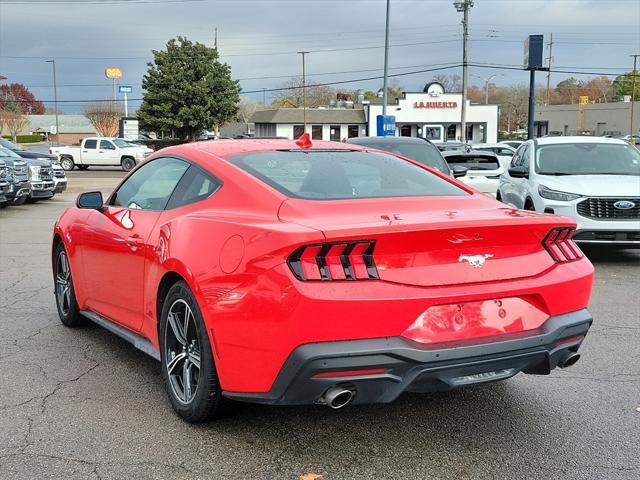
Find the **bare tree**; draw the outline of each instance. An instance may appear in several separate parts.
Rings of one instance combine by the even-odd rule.
[[[25,129],[29,124],[28,117],[19,111],[12,111],[4,110],[0,112],[0,125],[4,124],[5,127],[12,137],[13,142],[17,142],[17,135]]]
[[[256,111],[258,109],[258,105],[256,103],[246,99],[242,98],[238,105],[238,116],[239,120],[243,123],[249,123],[250,119]]]
[[[462,87],[461,82],[461,77],[455,74],[451,75],[443,74],[437,74],[432,78],[432,82],[436,82],[441,84],[444,88],[446,92],[457,92],[461,91]]]
[[[122,110],[111,102],[95,102],[86,106],[84,110],[85,115],[96,130],[99,135],[108,137],[117,135],[119,128],[119,121],[123,114]]]
[[[276,98],[273,103],[276,106],[288,108],[298,108],[303,106],[303,86],[301,77],[296,77],[282,84],[284,89],[276,93]],[[307,101],[307,107],[314,108],[321,106],[328,105],[331,101],[336,99],[336,91],[332,88],[328,86],[312,85],[307,81],[306,93]]]

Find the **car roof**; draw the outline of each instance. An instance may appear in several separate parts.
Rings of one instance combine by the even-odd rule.
[[[557,136],[553,137],[536,138],[537,145],[563,144],[572,143],[595,143],[618,144],[629,145],[624,140],[613,138],[589,136]]]
[[[350,144],[361,145],[374,146],[382,144],[394,143],[401,144],[426,144],[431,142],[423,138],[419,137],[388,136],[382,137],[353,137],[346,140],[346,143]]]
[[[476,144],[473,144],[471,149],[478,148],[492,147],[499,148],[509,148],[514,149],[514,147],[504,143],[480,143]]]

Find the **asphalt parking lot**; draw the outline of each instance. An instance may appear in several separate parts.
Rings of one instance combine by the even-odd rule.
[[[49,201],[0,210],[0,430],[0,478],[131,479],[199,478],[296,479],[305,474],[319,474],[324,479],[441,479],[495,478],[632,479],[640,478],[640,250],[611,252],[604,248],[587,250],[597,270],[590,309],[596,321],[581,351],[583,358],[573,368],[539,377],[520,375],[508,381],[446,393],[402,396],[395,404],[332,410],[321,407],[275,407],[239,405],[233,417],[201,426],[190,426],[174,416],[164,392],[158,364],[122,340],[93,325],[75,331],[62,326],[56,314],[50,268],[50,235],[55,217],[71,205],[80,191],[98,189],[106,192],[124,175],[119,170],[91,171],[69,174],[69,191]]]

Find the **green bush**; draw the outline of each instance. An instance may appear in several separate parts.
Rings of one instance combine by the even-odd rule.
[[[16,138],[16,143],[34,143],[41,142],[45,139],[40,135],[18,135]],[[12,136],[8,135],[6,135],[2,137],[9,140],[12,140]]]
[[[136,142],[142,144],[157,151],[158,150],[167,147],[182,144],[186,142],[180,139],[174,138],[164,138],[160,139],[152,139],[141,141]]]

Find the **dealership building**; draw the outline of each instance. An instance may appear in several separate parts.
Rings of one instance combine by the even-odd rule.
[[[461,123],[462,93],[446,93],[439,83],[431,83],[426,86],[423,92],[407,92],[396,98],[390,99],[387,106],[387,115],[395,116],[396,136],[423,137],[436,142],[459,141],[461,136]],[[313,139],[338,141],[357,136],[375,136],[377,132],[377,116],[382,114],[382,98],[377,98],[370,101],[336,102],[335,106],[307,109],[307,131],[311,134]],[[254,112],[251,122],[255,124],[255,136],[281,136],[293,139],[299,137],[304,131],[304,109],[278,108]],[[467,102],[466,118],[467,140],[475,143],[496,142],[498,131],[498,105],[478,105]]]

